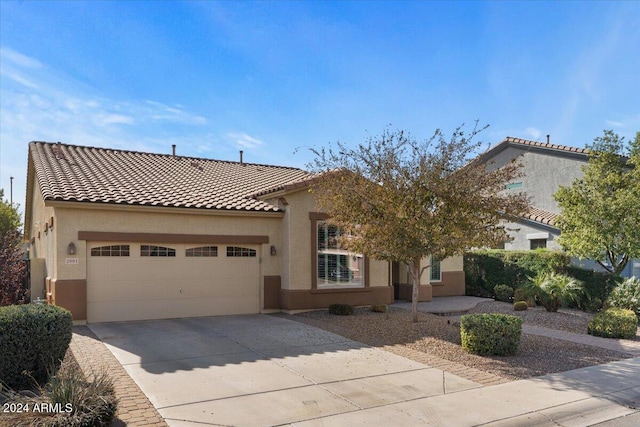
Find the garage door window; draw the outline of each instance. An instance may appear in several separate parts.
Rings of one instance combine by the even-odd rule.
[[[248,248],[231,246],[227,246],[227,257],[256,257],[256,250]]]
[[[176,250],[172,248],[165,247],[152,245],[141,245],[140,256],[157,257],[176,257]]]
[[[217,246],[206,246],[204,247],[199,247],[186,249],[186,254],[185,252],[186,257],[218,257],[218,250]]]
[[[110,246],[104,246],[91,248],[91,256],[109,256],[113,257],[118,256],[124,256],[128,257],[130,254],[130,245],[112,245]]]

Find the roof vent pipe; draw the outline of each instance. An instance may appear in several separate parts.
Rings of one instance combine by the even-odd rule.
[[[245,164],[243,162],[243,150],[241,150],[239,151],[240,155],[240,163],[241,165]]]
[[[548,134],[546,135],[547,143],[548,145],[550,142],[550,135]]]
[[[172,144],[172,155],[175,156],[176,154],[176,144]]]

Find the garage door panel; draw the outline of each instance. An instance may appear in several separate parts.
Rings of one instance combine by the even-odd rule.
[[[140,257],[140,245],[130,244],[130,257],[88,256],[87,269],[87,305],[89,322],[134,320],[233,314],[259,313],[259,263],[257,257],[227,258],[225,252],[219,248],[219,257],[185,257],[185,245],[161,245],[176,249],[176,257]],[[87,246],[95,247],[96,243]]]

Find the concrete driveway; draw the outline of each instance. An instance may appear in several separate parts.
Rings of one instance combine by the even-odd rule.
[[[267,315],[247,315],[149,321],[93,324],[89,327],[103,341],[170,426],[222,425],[263,426],[288,424],[349,413],[479,387],[476,383],[395,355],[301,323]],[[378,425],[414,425],[417,419],[407,412],[388,412],[392,419],[385,420],[382,414],[373,417]]]

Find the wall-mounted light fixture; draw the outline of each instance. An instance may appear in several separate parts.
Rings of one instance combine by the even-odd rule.
[[[70,255],[75,255],[76,253],[76,247],[74,243],[72,242],[71,241],[68,245],[67,250],[67,254]]]
[[[271,245],[270,248],[270,253],[273,257],[274,256],[277,254],[276,247],[273,245]]]

